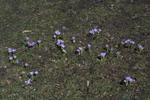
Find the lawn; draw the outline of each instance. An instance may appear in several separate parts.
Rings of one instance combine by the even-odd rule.
[[[0,100],[150,100],[150,27],[150,0],[0,0]],[[9,48],[15,48],[17,58],[21,63],[21,65],[16,63],[16,60],[9,62],[7,50]],[[24,39],[28,37],[33,40],[41,40],[41,43],[31,48],[26,48]],[[124,85],[120,84],[120,81],[126,76],[131,76],[136,78],[135,82]],[[58,38],[64,40],[66,53],[63,53],[60,48],[55,44]],[[29,73],[33,71],[38,71],[38,74],[33,76],[31,85],[25,83],[29,78]],[[125,39],[130,39],[136,43],[126,47],[121,42]],[[88,35],[93,28],[97,28],[102,30],[91,36]],[[107,52],[107,56],[103,57],[100,59],[97,58],[100,52]],[[80,54],[75,54],[75,50],[79,47],[83,48],[83,52]],[[57,30],[63,33],[53,40],[53,36]],[[92,46],[88,50],[84,50],[89,43]],[[71,37],[75,37],[76,42],[72,44]],[[138,45],[142,45],[144,49],[139,50]],[[27,63],[29,66],[23,66],[22,64]]]

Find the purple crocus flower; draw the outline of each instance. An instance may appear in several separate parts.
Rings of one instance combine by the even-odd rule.
[[[60,35],[62,33],[58,30],[56,30],[55,33],[55,35]]]
[[[100,59],[105,58],[107,54],[107,52],[100,52],[100,53],[97,58]]]
[[[99,56],[104,57],[105,57],[107,53],[105,52],[101,52],[99,55]]]
[[[56,41],[56,45],[62,48],[65,48],[65,45],[63,40],[59,39]]]
[[[7,50],[9,54],[12,54],[16,52],[16,49],[12,48],[8,48],[8,50]]]
[[[144,50],[144,46],[140,44],[138,44],[138,49],[140,50]]]
[[[27,79],[29,80],[25,81],[26,86],[27,85],[31,85],[32,83],[32,79]]]
[[[123,85],[129,85],[127,84],[132,83],[136,81],[136,78],[134,78],[131,76],[126,76],[121,80],[120,84]]]
[[[27,47],[30,48],[36,45],[36,42],[34,41],[27,41]]]
[[[131,82],[135,82],[135,79],[130,76],[126,76],[125,79],[127,81],[131,83]]]

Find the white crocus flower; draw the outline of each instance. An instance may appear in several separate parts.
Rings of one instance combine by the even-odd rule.
[[[35,71],[34,74],[37,75],[40,73],[37,71]]]
[[[40,44],[42,41],[41,40],[37,40],[37,44]]]
[[[11,56],[9,56],[9,61],[12,61],[13,59],[13,57]]]
[[[34,75],[34,72],[32,71],[28,73],[32,76]]]

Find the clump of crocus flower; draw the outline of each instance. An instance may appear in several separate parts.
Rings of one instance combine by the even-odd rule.
[[[89,30],[89,35],[91,35],[89,36],[94,35],[101,32],[102,30],[100,28],[96,27],[92,28],[94,29]]]
[[[58,36],[62,34],[59,30],[57,30],[54,32],[53,39],[56,39]]]
[[[15,48],[8,48],[7,50],[8,54],[8,57],[9,61],[13,61],[17,59],[17,58],[16,54],[15,56],[16,50]]]
[[[131,76],[126,76],[124,77],[123,78],[120,82],[121,85],[126,85],[126,86],[131,83],[134,83],[136,80],[137,79]]]
[[[66,47],[64,43],[64,40],[60,39],[59,38],[56,42],[56,45],[60,48],[63,53],[66,53],[65,47]]]
[[[143,51],[144,50],[144,46],[140,44],[137,44],[134,40],[130,39],[126,39],[126,40],[121,41],[121,44],[125,47],[133,47],[135,51]]]
[[[31,48],[37,45],[40,45],[42,41],[40,40],[35,41],[31,39],[28,37],[26,37],[26,46],[27,48]]]
[[[124,39],[126,40],[122,40],[121,43],[124,47],[130,47],[134,45],[135,45],[135,41],[131,39]]]
[[[26,47],[27,46],[29,48],[31,48],[35,46],[36,44],[36,42],[34,41],[27,41]]]
[[[9,55],[13,55],[16,51],[16,49],[14,48],[8,48],[7,51]]]
[[[35,71],[28,72],[30,73],[27,75],[29,79],[25,81],[25,84],[28,85],[32,85],[34,76],[38,75],[39,73],[39,72],[35,70]]]
[[[17,56],[13,54],[14,55],[9,55],[9,60],[12,61],[10,60],[14,60],[18,57]]]

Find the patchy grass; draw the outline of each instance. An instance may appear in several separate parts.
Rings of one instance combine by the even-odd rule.
[[[147,0],[56,0],[12,0],[14,1],[6,0],[0,0],[0,24],[1,22],[0,32],[0,99],[5,100],[78,100],[93,100],[106,99],[129,100],[133,99],[140,100],[150,100],[150,78],[149,74],[150,56],[150,27],[150,2]],[[24,61],[28,62],[32,66],[25,68],[8,62],[6,47],[13,47],[17,49],[17,56]],[[141,52],[134,52],[132,48],[127,48],[117,47],[118,43],[120,43],[123,38],[133,38],[137,43],[141,43],[146,48]],[[67,47],[67,54],[62,54],[55,45],[55,43],[52,36],[57,29],[61,30],[64,34],[62,36]],[[99,61],[96,59],[99,52],[101,52],[106,44],[108,44],[121,52],[121,56],[117,56],[112,53],[107,57]],[[23,44],[25,36],[28,36],[34,39],[41,39],[42,43],[38,46],[26,51]],[[39,74],[31,86],[25,86],[24,82],[27,78],[27,73],[35,69],[38,70]],[[137,79],[136,83],[126,86],[122,86],[118,83],[124,75],[130,75],[136,77]],[[75,49],[80,46],[85,46],[90,42],[92,45],[91,52],[84,52],[80,57],[74,54]],[[102,32],[93,39],[86,36],[89,30],[95,26],[101,26]],[[74,45],[70,40],[72,36],[75,36],[77,41]],[[32,33],[21,33],[25,30],[32,30]],[[87,81],[89,81],[89,86],[87,86]]]

